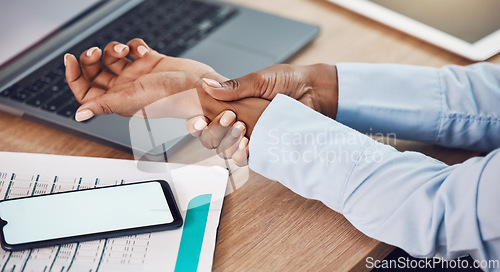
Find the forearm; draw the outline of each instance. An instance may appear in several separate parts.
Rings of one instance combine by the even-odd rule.
[[[465,67],[455,66],[448,66],[441,69],[393,64],[346,64],[337,64],[339,87],[339,104],[337,121],[364,133],[378,133],[386,135],[394,135],[399,138],[429,142],[452,147],[459,147],[483,151],[489,151],[500,146],[500,106],[500,66],[484,63]]]
[[[498,171],[496,167],[500,161],[500,151],[493,152],[485,158],[474,158],[461,165],[450,166],[419,153],[411,152],[400,152],[389,146],[381,144],[364,135],[309,109],[287,97],[280,96],[265,110],[255,128],[250,144],[249,166],[255,171],[273,180],[277,180],[295,192],[305,197],[320,200],[331,208],[345,215],[352,224],[367,235],[384,242],[398,246],[416,256],[443,256],[451,259],[470,252],[477,259],[498,259],[500,220],[492,215],[500,212],[499,200],[495,196],[500,188],[497,181]],[[285,112],[289,107],[295,107],[295,111]]]

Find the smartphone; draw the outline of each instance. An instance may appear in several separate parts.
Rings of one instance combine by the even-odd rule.
[[[6,250],[22,250],[39,247],[44,247],[69,243],[78,242],[158,231],[174,229],[182,226],[183,221],[169,185],[166,181],[160,180],[142,182],[50,194],[19,198],[0,201],[1,247]]]

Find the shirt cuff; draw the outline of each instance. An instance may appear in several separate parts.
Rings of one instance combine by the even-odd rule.
[[[340,63],[336,65],[338,74],[339,101],[338,106],[337,121],[364,133],[374,134],[378,136],[391,136],[405,139],[434,142],[437,137],[439,130],[442,109],[445,102],[443,96],[441,82],[438,69],[434,68],[395,64]]]
[[[249,145],[249,165],[252,170],[270,179],[278,181],[295,192],[305,197],[320,200],[334,210],[341,212],[345,187],[351,173],[362,156],[364,151],[374,140],[335,121],[315,111],[294,99],[284,95],[277,95],[268,106],[259,119],[253,131]]]

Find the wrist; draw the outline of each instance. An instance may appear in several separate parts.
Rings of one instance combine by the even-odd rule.
[[[315,64],[313,65],[305,66],[305,72],[307,75],[309,86],[313,97],[314,109],[327,116],[333,119],[336,118],[338,107],[338,85],[337,70],[335,65],[321,64]]]
[[[211,121],[220,113],[226,110],[232,110],[236,115],[238,120],[244,122],[247,128],[245,136],[249,138],[251,136],[253,129],[261,115],[269,104],[270,101],[258,98],[246,98],[230,102],[217,100],[212,97],[202,89],[198,89],[197,91],[203,113],[203,115]]]

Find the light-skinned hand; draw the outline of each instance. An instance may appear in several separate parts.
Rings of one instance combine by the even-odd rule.
[[[210,67],[202,63],[188,59],[169,57],[153,50],[141,39],[133,39],[125,45],[117,42],[112,42],[107,45],[102,53],[100,48],[93,47],[83,52],[80,56],[80,63],[72,54],[66,54],[64,58],[66,69],[66,79],[77,100],[82,104],[76,113],[76,121],[84,121],[96,115],[116,113],[123,116],[142,115],[141,109],[166,97],[188,90],[194,89],[200,85],[202,78],[207,77],[224,81],[226,78],[218,74]],[[194,108],[195,99],[191,101],[179,99],[175,102],[183,102],[177,107]],[[157,112],[149,110],[150,117],[166,115],[161,108]],[[196,114],[191,112],[184,115]]]
[[[79,61],[71,54],[65,54],[66,75],[67,81],[76,98],[82,105],[77,111],[75,119],[80,122],[89,119],[96,115],[115,113],[124,116],[193,118],[186,123],[189,131],[201,139],[204,146],[211,148],[218,148],[218,155],[227,158],[233,158],[238,165],[246,164],[248,139],[258,118],[269,102],[262,99],[246,99],[235,102],[223,102],[214,99],[200,87],[203,78],[221,81],[228,80],[205,64],[188,59],[169,57],[152,50],[142,39],[134,39],[125,44],[114,42],[109,43],[103,51],[95,46],[81,53]],[[226,114],[220,113],[225,110],[229,110]],[[236,121],[236,112],[240,121]]]

